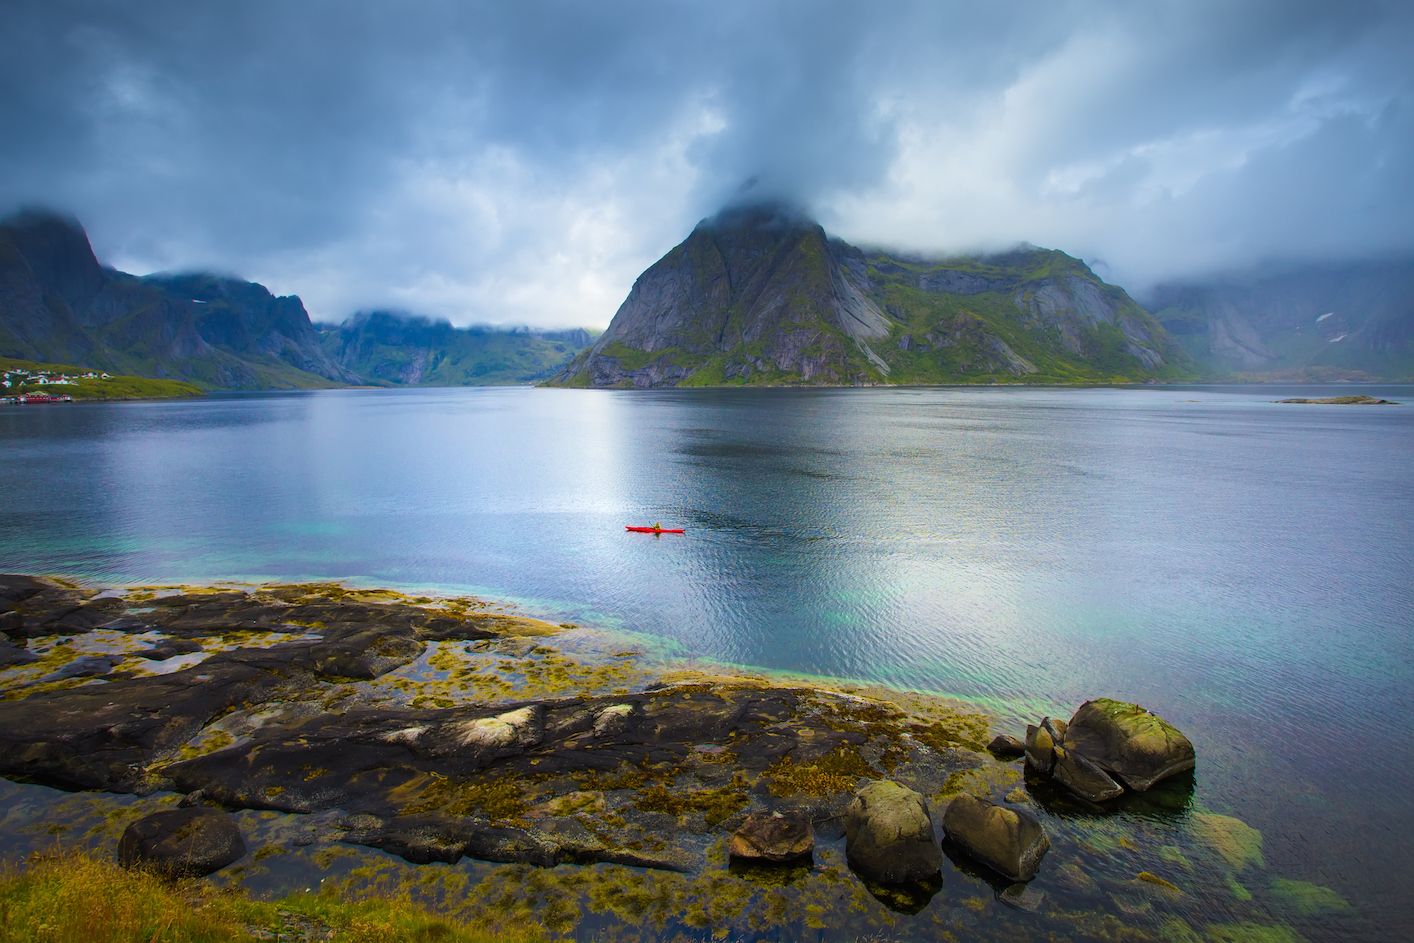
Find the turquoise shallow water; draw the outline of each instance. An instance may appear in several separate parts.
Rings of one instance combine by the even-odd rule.
[[[0,568],[126,582],[331,577],[378,585],[430,586],[515,599],[538,613],[643,631],[691,657],[945,691],[984,704],[1008,726],[1045,711],[1067,714],[1087,696],[1107,695],[1144,702],[1190,733],[1200,754],[1194,803],[1257,825],[1272,869],[1337,889],[1379,930],[1411,930],[1405,911],[1414,855],[1403,837],[1414,827],[1414,743],[1401,729],[1414,703],[1414,407],[1278,406],[1284,395],[1331,395],[1321,388],[1212,387],[1113,390],[975,389],[622,393],[523,389],[368,391],[214,397],[202,401],[0,408]],[[621,525],[659,520],[688,528],[686,537],[627,535]],[[1371,392],[1414,403],[1414,387]]]

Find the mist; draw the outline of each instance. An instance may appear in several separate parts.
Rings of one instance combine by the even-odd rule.
[[[359,309],[400,309],[465,323],[603,327],[642,270],[727,202],[775,198],[808,208],[831,232],[854,242],[945,254],[1032,242],[1091,260],[1107,279],[1139,292],[1158,282],[1276,261],[1335,260],[1414,252],[1414,115],[1414,13],[1407,4],[1379,2],[937,3],[401,3],[259,0],[228,5],[11,1],[0,46],[0,205],[49,205],[78,215],[105,263],[133,272],[203,268],[231,271],[301,297],[315,319],[338,322]]]

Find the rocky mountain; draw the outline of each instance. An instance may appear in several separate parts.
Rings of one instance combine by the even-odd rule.
[[[356,315],[338,327],[319,328],[325,351],[335,363],[372,383],[396,385],[487,385],[525,383],[545,379],[565,366],[575,354],[591,344],[592,336],[583,329],[556,331],[510,330],[486,327],[455,328],[448,321],[391,312],[375,311]]]
[[[77,363],[116,373],[186,380],[215,389],[273,389],[362,384],[464,385],[531,382],[551,375],[593,340],[585,330],[550,332],[484,328],[456,329],[446,322],[380,312],[357,316],[340,327],[315,327],[298,296],[275,297],[261,284],[205,273],[134,276],[100,265],[78,220],[43,211],[28,211],[0,221],[0,356],[43,362]]]
[[[1414,258],[1356,263],[1271,267],[1157,287],[1146,300],[1157,318],[1199,363],[1214,373],[1310,379],[1414,379]]]
[[[47,212],[27,211],[0,222],[0,355],[42,361],[74,362],[119,373],[190,380],[211,388],[290,388],[353,383],[360,379],[327,356],[298,296],[275,297],[261,285],[210,274],[135,276],[101,266],[79,221]]]
[[[770,204],[733,208],[700,223],[686,239],[641,275],[605,333],[552,381],[555,385],[637,387],[712,385],[847,385],[1006,381],[1054,382],[1132,380],[1184,376],[1190,368],[1188,358],[1155,320],[1118,287],[1105,284],[1085,264],[1058,251],[1029,248],[987,257],[925,259],[860,249],[828,236],[818,224],[788,207]]]

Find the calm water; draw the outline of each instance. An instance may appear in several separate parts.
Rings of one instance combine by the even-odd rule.
[[[214,397],[204,401],[0,408],[0,569],[66,573],[117,582],[332,577],[377,585],[432,586],[517,599],[536,612],[638,630],[691,657],[939,690],[981,702],[1008,724],[1048,711],[1066,715],[1087,696],[1107,695],[1144,702],[1188,731],[1200,753],[1196,802],[1261,828],[1269,866],[1340,890],[1381,928],[1405,927],[1414,854],[1405,838],[1414,827],[1414,741],[1404,728],[1414,705],[1414,407],[1278,406],[1280,396],[1331,394],[1316,387],[1109,390],[990,389],[632,393],[514,389],[385,391]],[[687,537],[625,535],[622,524],[659,521],[688,528]],[[1414,403],[1414,387],[1370,391]]]

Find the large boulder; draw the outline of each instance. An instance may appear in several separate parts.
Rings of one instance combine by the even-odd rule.
[[[947,839],[978,861],[997,873],[1014,881],[1028,881],[1035,876],[1041,860],[1049,849],[1050,843],[1040,823],[1028,813],[996,804],[988,800],[964,794],[953,799],[944,814],[943,827]]]
[[[760,813],[751,813],[732,837],[729,848],[731,858],[754,863],[784,863],[812,857],[814,843],[813,829],[808,815],[801,811]]]
[[[133,823],[124,831],[118,846],[119,861],[124,867],[147,866],[168,875],[197,877],[207,875],[241,858],[247,850],[234,820],[229,814],[214,808],[196,806],[161,811],[147,816]]]
[[[1078,753],[1134,791],[1145,791],[1157,782],[1175,774],[1195,768],[1195,753],[1192,743],[1179,731],[1160,717],[1135,704],[1103,698],[1085,702],[1073,717],[1064,736],[1064,745],[1069,752]]]
[[[917,792],[892,781],[876,781],[868,784],[857,792],[846,810],[845,822],[847,859],[852,867],[864,877],[886,885],[928,880],[939,873],[942,860],[941,851],[934,837],[932,822],[925,799]]]

